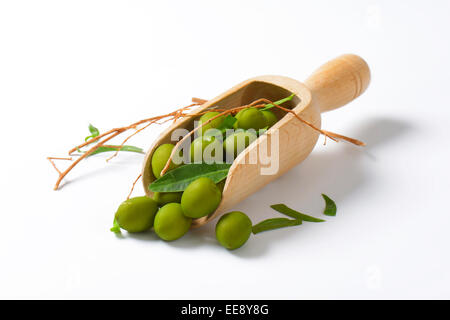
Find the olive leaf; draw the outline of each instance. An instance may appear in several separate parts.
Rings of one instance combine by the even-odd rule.
[[[97,137],[100,133],[98,129],[91,124],[90,123],[88,128],[91,134],[91,135],[86,137],[85,140],[86,141],[92,138]]]
[[[89,130],[93,137],[95,137],[99,135],[99,130],[91,124],[89,124]]]
[[[326,215],[331,216],[335,216],[336,214],[337,208],[335,202],[325,194],[321,194],[325,201],[326,205],[326,206],[323,213]]]
[[[121,233],[120,227],[116,219],[114,219],[113,223],[113,227],[109,229],[111,230],[109,231],[116,233],[116,234]]]
[[[292,100],[295,95],[296,94],[291,94],[291,95],[287,97],[277,101],[272,104],[266,104],[264,108],[260,110],[265,111],[270,109],[274,107],[275,107],[275,103],[276,105],[280,105],[285,102]]]
[[[190,164],[186,164],[168,172],[158,179],[149,185],[149,190],[153,192],[175,192],[184,191],[189,184],[200,177],[207,177],[214,181],[214,183],[218,183],[226,178],[231,164],[224,163],[220,164],[192,163]]]
[[[323,222],[326,220],[324,220],[307,215],[301,213],[297,211],[290,208],[284,204],[275,204],[270,206],[273,209],[281,213],[293,218],[298,219],[305,221],[312,222]]]
[[[270,218],[272,219],[267,219],[253,226],[252,229],[253,234],[256,234],[265,231],[282,228],[292,226],[302,225],[302,220],[296,219],[295,220],[284,218]]]
[[[144,153],[143,149],[138,147],[127,145],[120,146],[116,145],[110,145],[106,146],[101,146],[99,147],[94,151],[88,155],[88,157],[101,153],[115,151],[122,151],[140,153]],[[84,141],[87,141],[92,138],[98,137],[100,133],[99,129],[98,129],[91,124],[90,123],[88,128],[91,135],[86,137]],[[77,149],[77,152],[82,153],[86,152],[79,149]]]
[[[140,153],[144,153],[143,149],[142,149],[138,147],[126,145],[122,145],[124,146],[102,146],[87,156],[91,156],[93,155],[105,152],[118,151],[116,150],[122,151]]]

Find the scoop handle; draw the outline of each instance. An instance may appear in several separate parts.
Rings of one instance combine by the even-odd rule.
[[[312,94],[313,103],[318,105],[321,112],[326,112],[340,107],[350,102],[362,94],[368,86],[370,81],[370,70],[366,62],[360,57],[353,54],[344,54],[324,64],[318,69],[305,81],[305,85],[309,88]]]

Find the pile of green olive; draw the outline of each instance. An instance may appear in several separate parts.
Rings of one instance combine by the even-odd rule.
[[[218,187],[209,178],[201,178],[191,183],[188,188],[182,193],[181,202],[171,202],[159,205],[157,201],[151,198],[145,196],[132,198],[125,201],[120,205],[115,215],[115,220],[119,227],[131,233],[143,232],[153,228],[158,237],[166,241],[170,241],[178,239],[187,233],[191,226],[192,219],[197,218],[212,213],[217,207],[221,198],[221,193]],[[234,211],[223,215],[216,225],[216,237],[220,244],[226,248],[232,250],[241,247],[249,239],[252,229],[252,222],[246,214],[238,211]],[[201,191],[207,191],[212,198],[203,198]],[[197,206],[199,197],[201,200],[201,205]]]
[[[225,180],[217,184],[207,177],[200,177],[189,184],[183,192],[155,192],[153,198],[145,197],[132,198],[123,202],[116,212],[115,219],[119,227],[130,232],[142,232],[154,228],[155,233],[162,239],[168,241],[176,240],[186,234],[190,228],[192,220],[212,214],[220,204]],[[191,162],[200,158],[204,163],[209,161],[203,158],[203,152],[208,145],[224,151],[224,155],[230,155],[233,159],[258,137],[255,132],[272,127],[278,120],[275,114],[269,110],[265,111],[251,107],[240,111],[235,115],[234,132],[222,139],[217,139],[217,136],[205,134],[210,129],[221,128],[225,116],[218,117],[200,128],[200,136],[191,143],[189,158]],[[216,237],[220,244],[229,250],[241,247],[249,239],[252,229],[252,222],[245,213],[235,211],[223,215],[219,220],[216,226]],[[155,149],[151,161],[151,169],[155,178],[161,178],[161,172],[166,164],[174,147],[174,144],[163,144]],[[218,112],[207,112],[199,118],[199,125],[218,115]],[[172,162],[169,167],[169,171],[180,166]]]
[[[183,236],[191,227],[192,219],[198,218],[209,215],[217,209],[222,197],[221,191],[217,185],[210,179],[206,177],[201,177],[192,182],[188,186],[183,192],[169,193],[154,193],[153,198],[145,197],[137,197],[126,200],[119,207],[115,216],[115,220],[119,227],[129,232],[141,232],[146,231],[153,227],[156,234],[162,239],[168,241],[175,240]]]
[[[190,152],[190,157],[191,163],[200,159],[205,162],[210,162],[210,159],[202,157],[206,147],[210,146],[211,149],[217,146],[217,150],[223,148],[225,159],[234,159],[250,144],[257,139],[257,135],[275,124],[278,120],[277,116],[270,110],[263,111],[257,108],[250,107],[241,110],[234,117],[236,120],[233,126],[234,131],[230,134],[222,136],[222,139],[218,139],[217,136],[205,134],[210,129],[216,129],[221,127],[226,116],[221,116],[204,125],[200,128],[199,133],[200,136],[191,143]],[[208,112],[200,117],[198,126],[201,125],[210,119],[219,115],[219,112]]]
[[[212,162],[204,152],[207,147],[212,151],[211,156],[217,158],[214,152],[221,149],[225,158],[219,157],[221,162],[226,159],[234,159],[258,137],[258,133],[262,133],[267,129],[274,125],[278,120],[277,116],[270,110],[262,110],[252,107],[240,110],[235,116],[235,121],[233,126],[233,130],[224,131],[221,136],[217,136],[217,130],[212,134],[208,134],[208,130],[221,128],[226,116],[217,117],[221,113],[213,111],[203,114],[199,119],[198,126],[201,126],[197,132],[198,137],[193,140],[189,149],[189,162],[203,162],[210,163]],[[151,166],[153,174],[155,178],[160,178],[163,169],[169,158],[174,147],[174,144],[161,144],[154,152],[151,161]],[[180,165],[178,165],[172,162],[169,167],[170,171]],[[183,158],[182,150],[179,151],[180,158]],[[203,124],[216,116],[216,118],[208,123]]]

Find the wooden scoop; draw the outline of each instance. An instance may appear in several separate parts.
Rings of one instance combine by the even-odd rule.
[[[350,54],[346,54],[328,62],[319,68],[306,80],[304,84],[288,77],[268,75],[252,78],[239,84],[213,99],[208,101],[193,112],[200,112],[210,108],[228,109],[248,104],[260,98],[264,98],[274,101],[287,97],[292,93],[296,95],[291,101],[284,103],[283,107],[291,109],[303,119],[320,129],[321,123],[321,113],[335,109],[344,105],[356,98],[365,91],[370,81],[370,71],[366,62],[358,56]],[[194,220],[192,226],[197,227],[204,224],[230,209],[244,199],[302,162],[312,152],[320,133],[303,123],[292,114],[283,112],[276,108],[271,109],[281,118],[276,124],[243,151],[234,161],[229,171],[223,191],[221,203],[215,212],[211,215]],[[151,158],[156,147],[164,143],[175,143],[170,139],[173,129],[180,128],[193,129],[194,118],[183,118],[175,123],[159,136],[146,155],[142,172],[144,189],[149,197],[153,195],[148,188],[149,184],[155,180],[151,168]],[[249,158],[252,150],[265,143],[270,154],[272,140],[275,141],[275,130],[278,130],[279,148],[279,169],[275,174],[265,175],[261,174],[261,168],[268,167],[257,154],[256,164],[250,164]]]

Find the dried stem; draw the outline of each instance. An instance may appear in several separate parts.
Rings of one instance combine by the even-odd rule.
[[[66,170],[60,171],[52,160],[54,159],[69,160],[73,160],[70,158],[65,158],[49,157],[48,159],[59,174],[59,176],[54,186],[54,190],[58,189],[63,178],[80,162],[107,142],[124,132],[133,129],[137,129],[132,135],[125,139],[124,143],[119,146],[118,151],[123,147],[123,145],[128,139],[149,126],[154,123],[158,123],[159,120],[165,119],[162,123],[172,120],[174,121],[180,118],[188,115],[185,111],[194,106],[198,105],[198,103],[194,103],[170,113],[164,115],[143,119],[128,126],[112,129],[95,137],[89,139],[83,143],[73,148],[69,151],[69,155],[82,148],[95,142],[97,143],[73,162]],[[142,124],[147,124],[142,128],[138,129],[136,128]]]
[[[131,195],[133,192],[136,184],[142,176],[142,174],[139,174],[139,175],[135,180],[132,185],[131,189],[126,199],[128,200],[131,196]]]
[[[197,104],[201,105],[207,102],[209,100],[206,100],[202,99],[194,97],[191,99],[193,103],[199,103]]]
[[[190,136],[198,130],[212,121],[222,116],[229,114],[235,114],[241,110],[249,107],[262,108],[269,104],[286,112],[294,115],[298,120],[324,135],[325,139],[329,138],[335,141],[339,139],[345,140],[354,144],[361,146],[366,145],[358,140],[341,135],[318,128],[311,123],[303,119],[292,110],[283,107],[267,99],[258,99],[247,105],[242,106],[229,109],[209,109],[203,112],[191,113],[185,113],[192,107],[206,103],[208,100],[196,98],[192,98],[192,104],[179,109],[167,114],[144,119],[127,126],[112,129],[97,136],[89,139],[81,144],[69,150],[69,155],[80,149],[96,142],[91,148],[80,156],[64,171],[60,171],[55,164],[53,160],[68,160],[72,161],[72,158],[47,157],[48,159],[59,175],[54,187],[54,191],[58,189],[63,178],[79,163],[102,146],[106,146],[105,143],[125,132],[131,129],[137,130],[123,140],[113,155],[106,160],[108,161],[115,157],[129,139],[141,132],[153,124],[162,124],[169,121],[176,122],[179,118],[190,117],[196,117],[211,111],[216,111],[220,113],[195,128],[177,142],[166,164],[161,173],[161,175],[167,172],[173,157],[181,144]],[[130,197],[138,180],[142,177],[140,175],[134,182],[128,198]]]
[[[338,139],[344,140],[353,144],[360,146],[364,146],[367,145],[363,142],[359,140],[345,136],[335,133],[328,131],[322,130],[327,133],[328,136],[331,136]]]
[[[143,127],[137,130],[132,134],[125,139],[117,149],[117,151],[110,157],[105,160],[108,162],[117,155],[127,141],[134,136],[156,122],[157,121],[151,121]]]
[[[53,160],[66,160],[70,161],[73,159],[70,157],[47,157],[47,158],[57,172],[61,175],[61,172],[57,167]]]
[[[61,172],[58,178],[54,187],[54,190],[57,190],[62,180],[76,165],[90,154],[105,144],[105,143],[121,133],[123,131],[119,131],[101,141],[87,151],[83,154],[68,167],[65,171]]]

